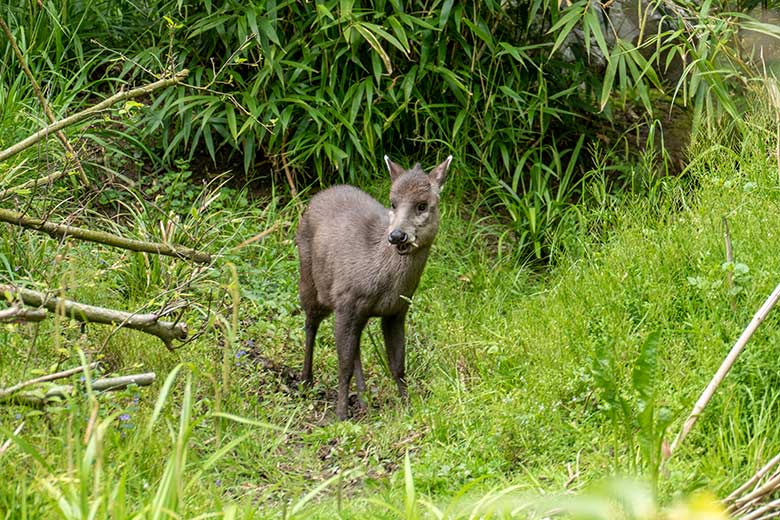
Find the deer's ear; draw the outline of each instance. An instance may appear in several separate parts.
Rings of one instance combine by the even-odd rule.
[[[450,155],[442,163],[437,166],[429,173],[429,177],[431,181],[440,186],[444,183],[449,166],[452,160],[452,156]]]
[[[390,160],[388,156],[384,155],[384,160],[386,164],[392,180],[394,182],[398,178],[405,172],[404,168]]]

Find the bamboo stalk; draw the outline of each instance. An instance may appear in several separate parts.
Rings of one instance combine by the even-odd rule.
[[[190,73],[186,69],[177,73],[172,77],[163,79],[150,84],[127,91],[122,91],[89,108],[58,121],[42,129],[12,146],[0,152],[0,161],[4,161],[10,157],[25,150],[51,134],[85,119],[107,108],[120,101],[142,96],[160,88],[164,88],[181,82]]]
[[[186,339],[188,332],[186,324],[181,322],[171,322],[160,320],[158,315],[149,313],[143,314],[133,313],[79,303],[74,301],[49,295],[28,289],[7,285],[0,287],[0,294],[6,292],[13,296],[18,296],[26,306],[43,307],[52,312],[62,314],[74,320],[86,323],[96,323],[112,325],[134,329],[156,336],[162,340],[168,349],[172,349],[172,343],[174,339],[182,340]]]
[[[0,221],[43,232],[57,238],[72,237],[78,239],[130,250],[158,254],[183,259],[188,259],[200,263],[210,263],[211,255],[188,247],[130,239],[102,231],[98,231],[61,224],[27,216],[17,212],[0,208]]]
[[[28,66],[24,56],[19,48],[15,39],[12,33],[0,15],[0,27],[4,31],[21,66],[32,86],[35,94],[43,108],[46,115],[50,123],[55,123],[56,119],[48,103],[42,93],[40,86]],[[75,151],[67,137],[63,131],[60,130],[55,133],[63,146],[73,159],[82,181],[85,186],[89,186],[89,180]]]
[[[703,392],[693,408],[682,429],[671,445],[670,451],[673,455],[677,447],[681,444],[696,422],[699,416],[708,403],[714,393],[731,368],[752,335],[768,314],[771,309],[780,298],[780,286],[779,284],[755,314],[753,318],[738,340],[722,363],[715,375]]]

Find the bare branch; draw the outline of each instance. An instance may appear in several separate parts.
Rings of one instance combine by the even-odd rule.
[[[54,115],[42,92],[38,83],[28,66],[24,56],[19,48],[15,39],[12,33],[1,16],[0,18],[0,27],[5,33],[24,72],[31,84],[35,93],[45,112],[51,124],[56,122]],[[73,147],[65,134],[62,130],[57,130],[56,135],[64,147],[75,163],[83,184],[89,187],[89,180]]]
[[[199,263],[210,263],[211,255],[194,249],[177,245],[170,245],[162,243],[147,242],[123,237],[105,232],[65,225],[27,216],[17,212],[0,208],[0,220],[29,229],[44,232],[56,238],[72,237],[78,239],[130,250],[164,255],[182,259],[189,259]]]
[[[0,397],[0,405],[8,404],[29,406],[38,408],[59,402],[67,397],[75,395],[77,388],[72,385],[56,385],[47,390],[41,389],[26,391]],[[99,379],[92,383],[93,390],[105,392],[123,389],[133,384],[140,386],[150,386],[155,380],[155,373],[145,373],[111,378]]]
[[[176,323],[160,320],[158,315],[149,313],[144,314],[132,313],[101,307],[89,305],[27,289],[6,285],[0,287],[0,293],[6,292],[21,299],[24,304],[36,307],[43,307],[52,312],[62,314],[74,320],[86,323],[96,323],[113,325],[141,331],[159,337],[165,344],[166,348],[171,349],[173,340],[185,340],[188,334],[186,323]]]
[[[23,183],[17,186],[14,186],[6,189],[0,190],[0,200],[12,194],[21,192],[25,190],[48,184],[68,174],[66,170],[58,170],[46,176],[37,178]]]
[[[120,376],[108,378],[103,378],[92,382],[92,389],[98,391],[113,391],[126,388],[131,385],[148,386],[152,384],[155,380],[156,376],[154,372],[150,372],[148,373],[136,374],[124,376]]]
[[[177,73],[172,77],[160,80],[150,84],[127,91],[122,91],[89,108],[54,123],[10,147],[0,152],[0,161],[4,161],[10,157],[30,147],[51,134],[85,119],[109,107],[118,102],[144,95],[160,88],[164,88],[178,83],[188,76],[189,71],[185,69]]]
[[[233,248],[232,251],[237,251],[255,242],[262,240],[275,231],[280,227],[281,221],[276,221],[273,225],[256,235],[244,241]]]
[[[16,305],[14,305],[8,308],[0,310],[0,323],[5,323],[9,322],[13,323],[20,322],[36,322],[41,321],[46,318],[46,309],[31,309]]]
[[[0,399],[5,397],[22,389],[32,385],[64,378],[82,372],[86,369],[90,370],[95,368],[98,366],[98,362],[93,362],[86,366],[81,366],[50,374],[20,383],[6,389],[0,389]]]
[[[755,314],[753,318],[738,340],[722,363],[720,367],[698,400],[684,424],[682,429],[671,445],[671,455],[675,452],[676,448],[680,445],[692,428],[703,410],[706,406],[716,390],[729,371],[754,332],[766,317],[771,309],[780,298],[780,286],[779,284]]]

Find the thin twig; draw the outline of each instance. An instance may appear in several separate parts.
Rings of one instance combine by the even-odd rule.
[[[748,494],[735,500],[735,504],[741,509],[745,506],[756,501],[769,494],[777,490],[780,485],[780,475],[776,475],[764,484]]]
[[[301,203],[298,197],[298,193],[295,182],[294,178],[288,164],[286,154],[286,145],[287,137],[285,132],[282,138],[282,148],[280,152],[280,159],[291,191],[291,195],[300,209]]]
[[[775,466],[780,462],[780,454],[778,454],[766,464],[752,477],[741,486],[730,494],[729,496],[725,498],[725,501],[734,501],[744,493],[748,489],[754,485]]]
[[[6,292],[13,296],[17,296],[26,305],[37,307],[43,307],[54,313],[66,316],[74,320],[86,323],[95,323],[112,325],[134,329],[156,336],[165,343],[166,348],[171,349],[173,340],[185,340],[188,334],[186,323],[173,323],[161,320],[157,314],[138,314],[85,304],[35,291],[28,289],[6,285],[0,287],[0,294]]]
[[[55,123],[56,119],[48,103],[45,98],[37,81],[28,66],[24,56],[19,48],[15,39],[12,33],[2,17],[0,15],[0,27],[4,31],[21,66],[24,72],[32,86],[35,94],[43,108],[46,115],[50,123]],[[58,130],[55,134],[74,161],[83,185],[89,186],[89,180],[77,155],[69,140],[62,130]]]
[[[12,194],[21,192],[25,190],[51,183],[66,175],[68,171],[62,170],[58,170],[46,176],[30,180],[19,185],[11,187],[6,189],[0,190],[0,200]]]
[[[158,254],[182,259],[186,259],[205,264],[212,262],[210,254],[182,246],[131,239],[105,232],[76,227],[31,217],[14,211],[0,208],[0,220],[29,229],[44,232],[53,237],[60,238],[69,237],[134,251]]]
[[[178,83],[188,76],[189,71],[185,69],[177,73],[172,77],[160,80],[150,84],[127,91],[122,91],[89,108],[58,121],[48,126],[10,147],[0,152],[0,161],[4,161],[10,157],[30,147],[51,134],[85,119],[107,108],[120,101],[142,96],[160,88],[164,88]]]
[[[733,274],[734,262],[733,248],[729,230],[727,218],[723,216],[722,221],[726,253],[726,260],[729,265],[727,272],[727,284],[730,295],[729,299],[732,312],[736,312],[737,309],[735,296],[733,292],[734,286]]]
[[[12,438],[8,438],[0,447],[0,456],[11,446],[12,442]],[[23,420],[15,430],[14,429],[13,435],[18,436],[22,429],[25,423]]]
[[[271,226],[260,233],[246,240],[231,249],[235,252],[239,250],[246,246],[263,239],[275,231],[281,225],[281,221],[277,221]]]
[[[22,389],[32,385],[55,380],[65,378],[84,371],[85,367],[83,366],[77,367],[50,374],[26,381],[5,389],[0,389],[0,398],[5,397]],[[93,362],[88,365],[87,364],[86,369],[91,370],[98,366],[98,362]]]
[[[693,427],[699,416],[724,378],[727,374],[752,335],[768,314],[771,309],[780,298],[780,285],[778,285],[754,316],[751,321],[729,353],[693,408],[682,429],[671,445],[670,451],[672,455]]]
[[[770,518],[775,517],[778,515],[768,516],[762,516],[768,513],[780,509],[780,498],[770,502],[755,510],[750,513],[740,517],[740,520],[757,520],[760,518]]]

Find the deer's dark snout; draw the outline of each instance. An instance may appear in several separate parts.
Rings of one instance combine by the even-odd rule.
[[[408,241],[408,235],[404,232],[399,229],[394,229],[388,236],[388,241],[393,245],[397,245],[402,244]]]

